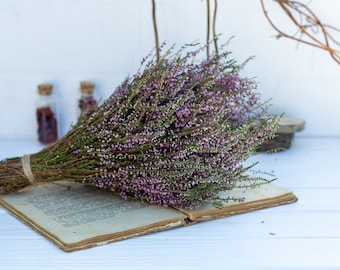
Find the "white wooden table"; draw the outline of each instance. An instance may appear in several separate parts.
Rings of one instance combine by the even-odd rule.
[[[252,157],[250,161],[260,161],[256,168],[274,173],[278,178],[276,184],[293,190],[299,199],[297,203],[254,212],[152,234],[82,251],[66,254],[47,240],[0,208],[0,269],[32,269],[36,270],[59,269],[65,270],[88,269],[143,269],[147,270],[172,269],[296,269],[340,269],[340,138],[312,138],[296,137],[290,150],[270,155],[262,154]],[[35,141],[0,141],[0,159],[34,152],[41,148]]]

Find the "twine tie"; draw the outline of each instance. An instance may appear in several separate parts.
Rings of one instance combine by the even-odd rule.
[[[25,176],[29,181],[32,185],[36,182],[35,178],[31,170],[30,161],[30,155],[24,155],[21,159],[23,170],[23,172]]]

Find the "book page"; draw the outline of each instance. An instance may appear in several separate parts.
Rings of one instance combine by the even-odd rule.
[[[191,221],[199,221],[234,215],[270,207],[296,202],[298,198],[289,190],[270,183],[269,184],[265,184],[253,189],[235,189],[228,191],[222,192],[219,194],[220,198],[231,199],[223,204],[222,208],[217,208],[211,205],[203,205],[203,206],[193,210],[177,209],[186,214]]]
[[[110,241],[125,239],[125,238],[149,232],[184,225],[186,216],[183,214],[171,208],[166,208],[132,200],[125,200],[119,197],[112,192],[98,189],[94,187],[73,183],[64,182],[60,183],[53,183],[40,185],[20,192],[1,196],[0,203],[12,213],[29,225],[61,246],[75,247],[78,245],[90,245],[99,241]]]

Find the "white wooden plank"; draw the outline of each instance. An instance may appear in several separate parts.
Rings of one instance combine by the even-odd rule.
[[[170,238],[161,240],[152,238],[139,239],[118,243],[114,245],[99,247],[95,249],[68,254],[56,251],[38,239],[26,242],[33,247],[28,251],[16,241],[4,241],[3,245],[7,246],[6,250],[1,251],[3,256],[2,263],[0,269],[116,269],[228,269],[228,266],[232,269],[329,269],[340,264],[338,253],[340,246],[340,239],[294,239],[294,243],[291,239],[231,239],[220,238],[208,239],[197,239]],[[14,261],[12,253],[17,254]]]

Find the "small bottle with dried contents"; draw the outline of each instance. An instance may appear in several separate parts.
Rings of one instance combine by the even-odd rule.
[[[53,84],[39,84],[38,87],[39,98],[38,100],[36,113],[37,117],[38,131],[38,139],[41,144],[47,145],[54,142],[58,140],[58,127],[56,107],[56,103],[52,94],[53,92]]]
[[[86,82],[84,81],[80,83],[81,92],[81,96],[78,103],[79,111],[79,118],[85,115],[88,116],[92,114],[97,104],[97,102],[94,96],[94,92],[95,84],[91,82]]]

